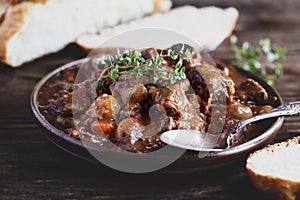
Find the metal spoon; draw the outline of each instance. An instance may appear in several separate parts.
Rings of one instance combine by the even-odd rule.
[[[189,150],[209,152],[213,152],[222,151],[226,149],[226,148],[213,148],[220,137],[220,135],[216,135],[209,133],[202,132],[195,130],[172,130],[163,133],[160,137],[162,141],[169,145]],[[242,129],[248,124],[261,120],[274,117],[294,115],[300,113],[300,101],[295,101],[297,102],[292,102],[282,105],[267,112],[253,116],[249,118],[243,119],[229,126],[224,132],[227,136],[227,148],[229,148],[234,144],[239,141],[239,140],[243,134]]]

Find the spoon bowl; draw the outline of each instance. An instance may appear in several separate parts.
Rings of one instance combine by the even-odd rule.
[[[169,145],[181,148],[190,150],[208,152],[215,152],[222,151],[225,149],[219,148],[214,148],[214,146],[219,137],[218,135],[214,135],[209,133],[202,132],[195,130],[173,130],[165,132],[160,136],[161,140]]]

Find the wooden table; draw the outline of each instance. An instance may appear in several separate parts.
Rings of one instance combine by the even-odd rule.
[[[268,199],[264,195],[255,189],[249,180],[243,164],[238,164],[216,170],[187,174],[126,174],[110,170],[102,170],[99,166],[77,158],[65,152],[47,140],[38,128],[36,120],[32,116],[29,104],[30,94],[36,82],[46,74],[64,63],[80,58],[86,55],[81,49],[74,45],[70,45],[62,51],[28,64],[18,69],[10,69],[4,65],[0,66],[0,140],[0,199],[89,199],[211,199]],[[296,0],[270,1],[272,0],[252,1],[248,0],[242,1],[221,1],[214,0],[212,1],[177,1],[175,5],[181,5],[185,3],[190,3],[198,6],[215,5],[222,7],[235,6],[240,10],[240,18],[235,33],[242,41],[246,40],[257,43],[260,38],[269,37],[274,42],[286,48],[288,52],[284,67],[285,75],[276,83],[276,87],[286,102],[300,99],[300,55],[300,3]],[[287,118],[275,141],[281,141],[296,135],[300,134],[300,117]],[[232,57],[227,39],[212,55],[215,57],[228,59]]]

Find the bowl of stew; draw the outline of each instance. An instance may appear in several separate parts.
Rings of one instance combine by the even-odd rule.
[[[227,128],[231,123],[269,110],[282,104],[280,96],[277,91],[260,78],[241,69],[216,61],[214,65],[205,62],[198,53],[188,46],[178,44],[166,49],[152,48],[137,50],[119,50],[114,54],[103,54],[71,62],[54,70],[39,81],[32,92],[31,101],[31,107],[34,115],[49,139],[63,149],[77,156],[92,161],[96,159],[88,153],[87,148],[118,152],[118,149],[138,154],[145,154],[159,150],[166,145],[159,138],[160,134],[168,130],[185,129],[194,129],[202,131],[214,130],[221,131]],[[261,121],[246,127],[243,137],[233,146],[220,152],[211,152],[200,158],[196,152],[190,151],[185,152],[182,156],[165,170],[190,171],[214,167],[229,163],[258,148],[262,147],[271,142],[282,125],[284,118],[280,117]],[[221,140],[216,143],[216,147],[226,148],[226,135],[220,134]],[[211,123],[213,116],[222,115],[220,122]],[[113,148],[105,146],[108,143],[113,144]]]

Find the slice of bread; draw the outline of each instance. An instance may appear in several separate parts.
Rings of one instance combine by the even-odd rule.
[[[105,27],[109,27],[148,15],[155,12],[168,10],[171,6],[171,0],[29,0],[31,1],[21,0],[10,3],[4,14],[4,19],[0,27],[0,60],[5,63],[14,67],[19,66],[24,63],[30,61],[43,55],[58,51],[70,43],[75,41],[78,36],[84,33],[96,33],[100,31]]]
[[[282,199],[291,200],[300,199],[300,136],[294,138],[281,143],[274,144],[267,147],[261,150],[256,151],[249,156],[247,160],[246,168],[252,181],[259,189],[268,194],[278,199]]]
[[[86,34],[81,36],[76,40],[77,44],[87,50],[91,50],[98,47],[105,41],[110,38],[124,32],[141,28],[162,28],[176,31],[185,35],[199,44],[199,45],[211,50],[215,49],[223,40],[231,34],[236,24],[238,17],[238,11],[234,8],[223,9],[215,7],[210,7],[198,8],[191,6],[185,6],[177,8],[165,13],[159,13],[121,25],[103,30],[100,34]]]

